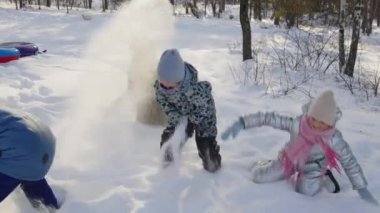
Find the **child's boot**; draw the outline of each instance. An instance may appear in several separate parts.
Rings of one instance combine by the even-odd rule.
[[[215,137],[196,137],[196,142],[198,150],[199,157],[202,159],[204,169],[212,173],[217,171],[221,166],[221,157],[219,153],[220,149],[216,142]]]
[[[51,188],[45,179],[41,179],[43,180],[35,181],[23,181],[21,185],[21,188],[24,192],[27,198],[33,207],[37,209],[42,212],[47,212],[51,213],[58,209],[60,207],[56,198]]]

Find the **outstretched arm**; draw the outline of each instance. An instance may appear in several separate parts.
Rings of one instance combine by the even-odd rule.
[[[160,104],[162,111],[166,114],[168,121],[167,126],[165,130],[166,131],[170,131],[172,133],[174,132],[175,128],[178,123],[181,116],[180,115],[175,109],[170,109],[173,108],[168,105],[163,106],[163,105]]]
[[[339,160],[352,185],[354,190],[355,190],[367,187],[367,182],[360,166],[351,150],[350,146],[348,144],[344,139],[340,131],[337,130],[333,138],[332,143],[333,146],[339,156]]]
[[[292,117],[284,116],[274,112],[260,112],[256,113],[247,115],[241,117],[242,122],[243,120],[244,127],[245,129],[250,128],[252,128],[264,126],[268,126],[272,127],[276,129],[279,129],[287,131],[291,131],[291,130],[293,126],[294,119]]]
[[[378,201],[374,198],[367,188],[367,181],[360,166],[347,142],[344,139],[340,131],[336,131],[332,142],[334,147],[338,153],[340,158],[339,159],[342,166],[350,181],[352,185],[354,190],[356,190],[361,198],[362,199],[375,205],[379,205]]]
[[[290,117],[280,115],[274,112],[262,113],[264,112],[260,112],[256,113],[247,115],[241,117],[222,133],[222,140],[226,140],[231,134],[233,138],[238,134],[241,129],[245,129],[258,127],[265,126],[270,126],[274,128],[284,130],[290,132],[293,126],[294,119]]]
[[[175,106],[167,101],[165,97],[157,92],[156,93],[156,100],[158,103],[162,111],[166,114],[168,121],[167,125],[163,132],[162,136],[162,140],[161,143],[162,143],[168,140],[173,133],[174,133],[176,125],[178,124],[181,117],[180,113],[176,110]]]

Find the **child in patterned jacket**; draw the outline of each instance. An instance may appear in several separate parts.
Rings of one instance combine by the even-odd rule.
[[[221,157],[219,153],[219,147],[216,140],[217,133],[216,122],[216,113],[214,101],[211,92],[212,88],[210,83],[206,81],[202,81],[198,82],[197,71],[193,66],[188,63],[183,61],[177,49],[167,49],[162,55],[159,62],[157,70],[158,74],[158,79],[155,83],[154,87],[156,92],[156,99],[162,110],[166,115],[168,119],[168,123],[161,136],[160,148],[163,148],[163,146],[173,134],[182,117],[187,117],[188,121],[186,132],[188,138],[192,136],[195,130],[195,139],[199,155],[202,160],[204,169],[210,172],[216,172],[221,166]],[[164,161],[169,162],[173,161],[173,154],[170,146],[165,149]]]
[[[254,165],[252,172],[254,182],[259,183],[267,183],[285,179],[292,183],[296,192],[310,196],[313,196],[321,190],[322,186],[326,186],[329,191],[335,193],[339,192],[339,186],[332,173],[329,169],[335,169],[340,171],[338,163],[339,162],[351,182],[353,189],[357,191],[362,199],[372,203],[378,205],[377,201],[367,189],[367,182],[360,166],[351,150],[349,145],[343,138],[342,134],[335,126],[342,114],[336,105],[332,91],[325,91],[317,98],[303,107],[303,115],[295,118],[283,116],[273,112],[269,113],[259,113],[243,116],[230,127],[222,134],[222,139],[225,140],[231,135],[235,137],[241,129],[245,129],[266,126],[270,126],[274,128],[286,131],[290,133],[290,140],[279,153],[277,159],[268,161],[262,161]]]

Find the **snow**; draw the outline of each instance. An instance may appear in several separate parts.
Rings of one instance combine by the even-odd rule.
[[[285,133],[268,128],[253,129],[241,132],[236,139],[224,142],[219,139],[223,165],[221,170],[214,175],[204,171],[196,149],[194,137],[186,143],[178,163],[165,169],[161,168],[159,144],[162,127],[144,125],[135,121],[137,106],[141,97],[146,96],[154,76],[154,69],[161,51],[169,47],[178,47],[183,57],[199,70],[199,79],[212,82],[217,111],[219,133],[229,126],[239,115],[261,111],[273,111],[292,116],[301,113],[301,105],[309,99],[302,92],[294,92],[287,96],[272,96],[264,84],[242,85],[234,80],[231,70],[240,66],[241,55],[230,50],[231,45],[239,43],[241,39],[239,20],[197,19],[190,17],[172,17],[172,9],[166,0],[139,0],[132,3],[119,11],[105,14],[97,11],[85,12],[91,14],[92,20],[83,20],[81,10],[66,14],[64,10],[35,10],[17,11],[7,3],[0,3],[0,41],[28,41],[36,43],[42,50],[46,49],[47,53],[0,65],[0,105],[31,112],[50,125],[57,139],[56,159],[47,177],[59,197],[65,196],[65,202],[60,212],[80,213],[113,212],[304,212],[379,212],[379,209],[359,199],[358,194],[352,190],[348,178],[344,175],[335,174],[342,187],[342,193],[332,194],[324,191],[312,198],[297,194],[284,182],[258,185],[250,181],[250,165],[256,160],[274,158],[289,136]],[[311,94],[315,95],[327,88],[334,90],[337,101],[343,112],[343,117],[338,126],[361,164],[369,183],[369,190],[380,200],[380,171],[379,114],[372,102],[362,102],[340,87],[332,79],[313,80]],[[265,21],[265,27],[260,22],[252,22],[253,44],[265,49],[267,45],[284,40],[285,29],[273,27],[270,21]],[[361,63],[370,66],[378,65],[380,49],[380,29],[375,27],[373,36],[364,38]],[[0,204],[0,212],[23,213],[34,212],[19,189],[18,190]],[[276,70],[271,70],[277,79]]]

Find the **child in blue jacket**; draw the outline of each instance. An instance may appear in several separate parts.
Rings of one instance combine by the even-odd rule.
[[[44,178],[51,166],[54,158],[55,150],[55,139],[49,128],[36,118],[29,114],[21,112],[16,112],[0,109],[0,203],[17,187],[20,186],[33,207],[38,209],[43,208],[53,211],[59,208],[57,200],[52,190],[47,182]]]

